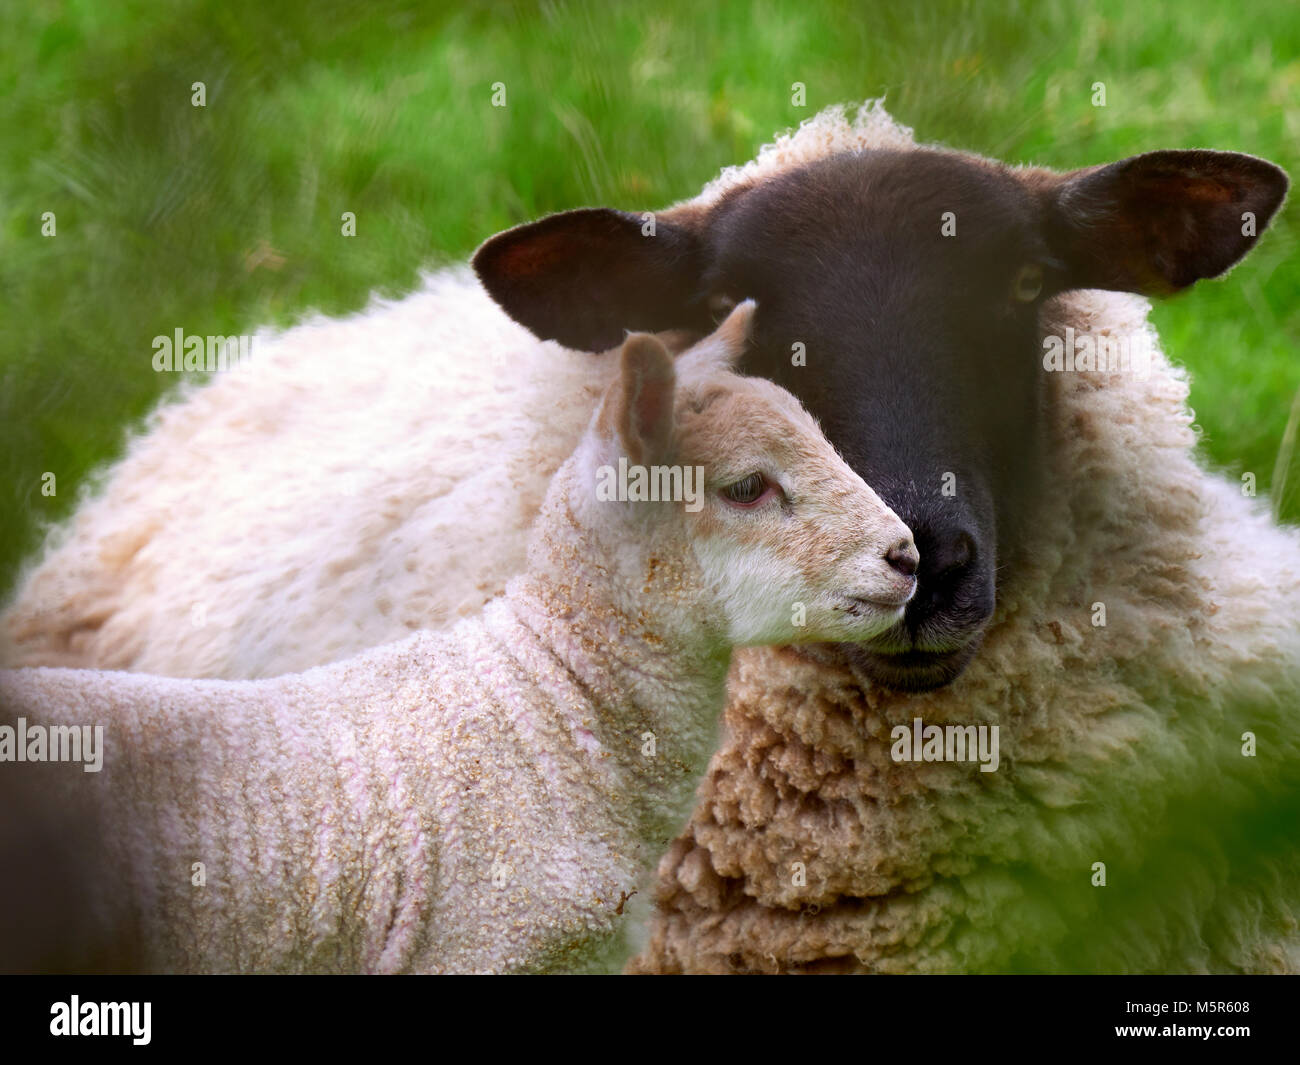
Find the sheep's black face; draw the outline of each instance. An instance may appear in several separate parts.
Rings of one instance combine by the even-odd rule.
[[[967,664],[994,609],[999,558],[1014,556],[1020,520],[1037,482],[1041,377],[1034,282],[1051,263],[1034,199],[1021,183],[998,169],[951,152],[884,152],[834,158],[733,196],[716,211],[705,288],[715,306],[750,296],[758,301],[752,347],[741,368],[768,377],[800,397],[845,458],[911,528],[921,555],[918,591],[899,625],[854,652],[868,676],[893,688],[920,689],[947,683]]]
[[[1108,288],[1161,296],[1223,272],[1249,250],[1284,198],[1288,182],[1281,169],[1251,156],[1211,151],[1158,151],[1065,174],[1007,168],[960,152],[913,149],[848,153],[736,189],[710,208],[688,205],[648,217],[602,208],[571,211],[499,234],[481,247],[473,262],[487,289],[511,315],[541,337],[595,352],[616,347],[628,330],[709,329],[732,303],[751,297],[759,304],[745,370],[767,376],[799,396],[849,463],[910,526],[921,555],[918,590],[901,624],[851,651],[869,676],[886,686],[917,691],[949,682],[967,665],[994,610],[999,579],[1012,579],[1043,464],[1040,423],[1042,376],[1037,318],[1042,299],[1067,288]]]

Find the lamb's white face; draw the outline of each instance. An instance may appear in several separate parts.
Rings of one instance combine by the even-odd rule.
[[[623,376],[606,401],[596,429],[623,448],[630,466],[677,469],[694,489],[683,503],[644,520],[670,523],[696,573],[694,582],[712,613],[721,617],[727,642],[735,646],[868,639],[896,624],[915,590],[918,555],[908,528],[837,454],[793,395],[765,380],[739,376],[730,370],[745,345],[753,303],[739,305],[716,332],[673,362],[659,342],[643,334],[630,338],[623,350]]]
[[[706,474],[702,508],[684,516],[691,545],[706,584],[715,590],[729,623],[729,641],[738,646],[817,641],[857,641],[875,636],[898,621],[915,590],[918,555],[908,528],[837,454],[793,396],[769,382],[726,373],[683,384],[687,400],[678,413],[682,460],[702,466]]]

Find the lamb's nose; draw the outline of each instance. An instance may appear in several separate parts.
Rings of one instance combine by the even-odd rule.
[[[905,576],[910,577],[915,574],[919,566],[919,553],[912,539],[908,537],[897,542],[886,554],[885,558],[894,569]]]

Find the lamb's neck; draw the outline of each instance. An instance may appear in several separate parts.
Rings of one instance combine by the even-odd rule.
[[[493,623],[504,640],[521,641],[510,649],[518,659],[542,657],[556,666],[539,680],[548,708],[568,717],[577,757],[596,769],[591,776],[614,781],[609,799],[625,807],[621,812],[641,825],[642,832],[676,831],[716,743],[718,719],[723,706],[730,651],[720,640],[668,634],[619,606],[599,576],[571,575],[562,582],[531,574],[513,580]]]

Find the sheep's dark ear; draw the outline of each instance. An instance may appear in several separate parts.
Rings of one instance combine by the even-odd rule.
[[[1162,296],[1184,288],[1198,280],[1221,275],[1249,251],[1284,199],[1289,184],[1285,172],[1265,160],[1238,153],[1203,150],[1161,150],[1055,177],[1039,174],[1034,181],[1047,199],[1047,237],[1053,253],[1065,263],[1064,287],[1123,290]]]
[[[702,307],[694,307],[702,268],[699,242],[683,210],[655,215],[652,220],[604,207],[563,212],[503,232],[487,240],[473,256],[473,266],[487,291],[511,317],[537,335],[579,350],[603,351],[618,345],[627,330],[654,331],[676,328],[707,329],[708,319]]]
[[[675,370],[672,356],[658,339],[648,334],[635,334],[627,339],[621,352],[621,380],[614,397],[613,423],[631,464],[647,465],[667,460],[671,449],[674,423]]]

